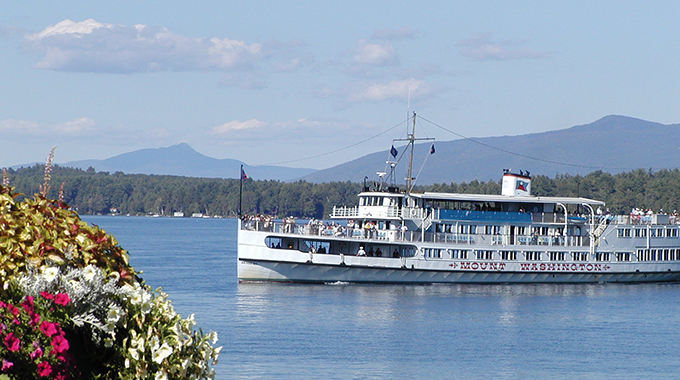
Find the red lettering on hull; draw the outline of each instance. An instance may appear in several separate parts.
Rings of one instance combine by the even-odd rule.
[[[529,272],[593,272],[606,271],[612,268],[608,265],[588,263],[544,263],[519,263],[519,270]],[[480,271],[505,271],[508,263],[502,262],[483,262],[467,261],[465,262],[454,262],[448,265],[453,269]]]

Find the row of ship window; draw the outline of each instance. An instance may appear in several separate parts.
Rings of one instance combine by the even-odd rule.
[[[678,237],[678,228],[619,228],[617,231],[617,237],[629,237],[644,238],[648,236],[656,238],[671,237]]]
[[[425,258],[443,259],[486,260],[493,260],[514,261],[518,260],[529,261],[543,261],[545,260],[559,262],[564,261],[583,262],[592,261],[615,261],[619,262],[642,261],[675,261],[680,260],[680,249],[669,248],[667,249],[637,249],[637,256],[630,252],[619,252],[615,253],[603,252],[596,252],[589,261],[589,252],[570,252],[514,251],[472,250],[450,249],[422,248],[423,254]]]

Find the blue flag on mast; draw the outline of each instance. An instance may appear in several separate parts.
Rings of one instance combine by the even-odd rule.
[[[393,146],[392,145],[390,152],[391,156],[392,155],[395,159],[398,153],[397,149]]]
[[[431,145],[430,154],[434,154],[435,152],[435,148],[434,144]]]

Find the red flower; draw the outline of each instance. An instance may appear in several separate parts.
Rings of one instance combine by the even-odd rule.
[[[43,298],[47,300],[51,300],[55,298],[54,297],[51,293],[43,291],[41,291],[40,294]]]
[[[10,332],[4,339],[4,343],[7,348],[10,352],[17,352],[19,349],[20,344],[20,340],[14,336],[13,332]]]
[[[53,349],[51,353],[52,354],[58,354],[63,352],[69,349],[69,345],[67,340],[62,336],[56,336],[51,340],[51,345]]]
[[[15,317],[17,316],[19,312],[18,308],[13,305],[9,304],[7,306],[8,311]]]
[[[59,324],[46,321],[44,321],[40,323],[40,325],[39,330],[44,334],[49,337],[54,336],[58,331],[58,325]]]
[[[52,371],[51,365],[46,361],[42,361],[44,362],[40,362],[37,366],[37,372],[40,377],[46,377],[50,375]]]
[[[70,301],[70,299],[66,293],[59,293],[54,296],[54,303],[63,306],[67,305]]]

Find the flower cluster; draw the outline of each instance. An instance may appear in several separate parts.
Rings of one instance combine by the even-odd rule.
[[[205,334],[197,328],[192,314],[185,319],[175,312],[167,295],[159,289],[153,290],[141,280],[128,262],[127,252],[118,246],[114,238],[95,226],[89,226],[62,202],[47,199],[43,193],[17,203],[16,195],[3,178],[0,195],[0,378],[23,379],[212,379],[221,347],[215,348],[217,336],[214,332]],[[48,186],[49,172],[46,168],[44,190]]]
[[[68,296],[70,307],[68,337],[78,337],[81,351],[73,354],[76,363],[86,362],[90,368],[96,369],[96,373],[89,374],[87,378],[104,378],[115,377],[123,379],[207,379],[215,377],[212,367],[216,362],[221,348],[214,348],[218,336],[213,332],[206,334],[196,330],[193,314],[184,320],[175,311],[166,294],[159,290],[153,291],[147,286],[140,283],[118,285],[119,280],[116,275],[105,276],[98,267],[88,266],[84,268],[69,268],[64,270],[54,267],[44,267],[40,273],[22,275],[17,282],[22,293],[31,295],[55,293],[54,302]]]
[[[0,352],[4,352],[1,359],[0,373],[17,374],[22,374],[21,378],[30,379],[46,378],[59,380],[71,378],[76,372],[72,358],[69,352],[69,343],[65,332],[61,326],[68,319],[67,314],[70,299],[66,293],[57,293],[41,292],[38,297],[25,296],[18,302],[12,300],[8,302],[0,301],[0,337],[2,344]],[[14,300],[20,292],[13,291]]]

